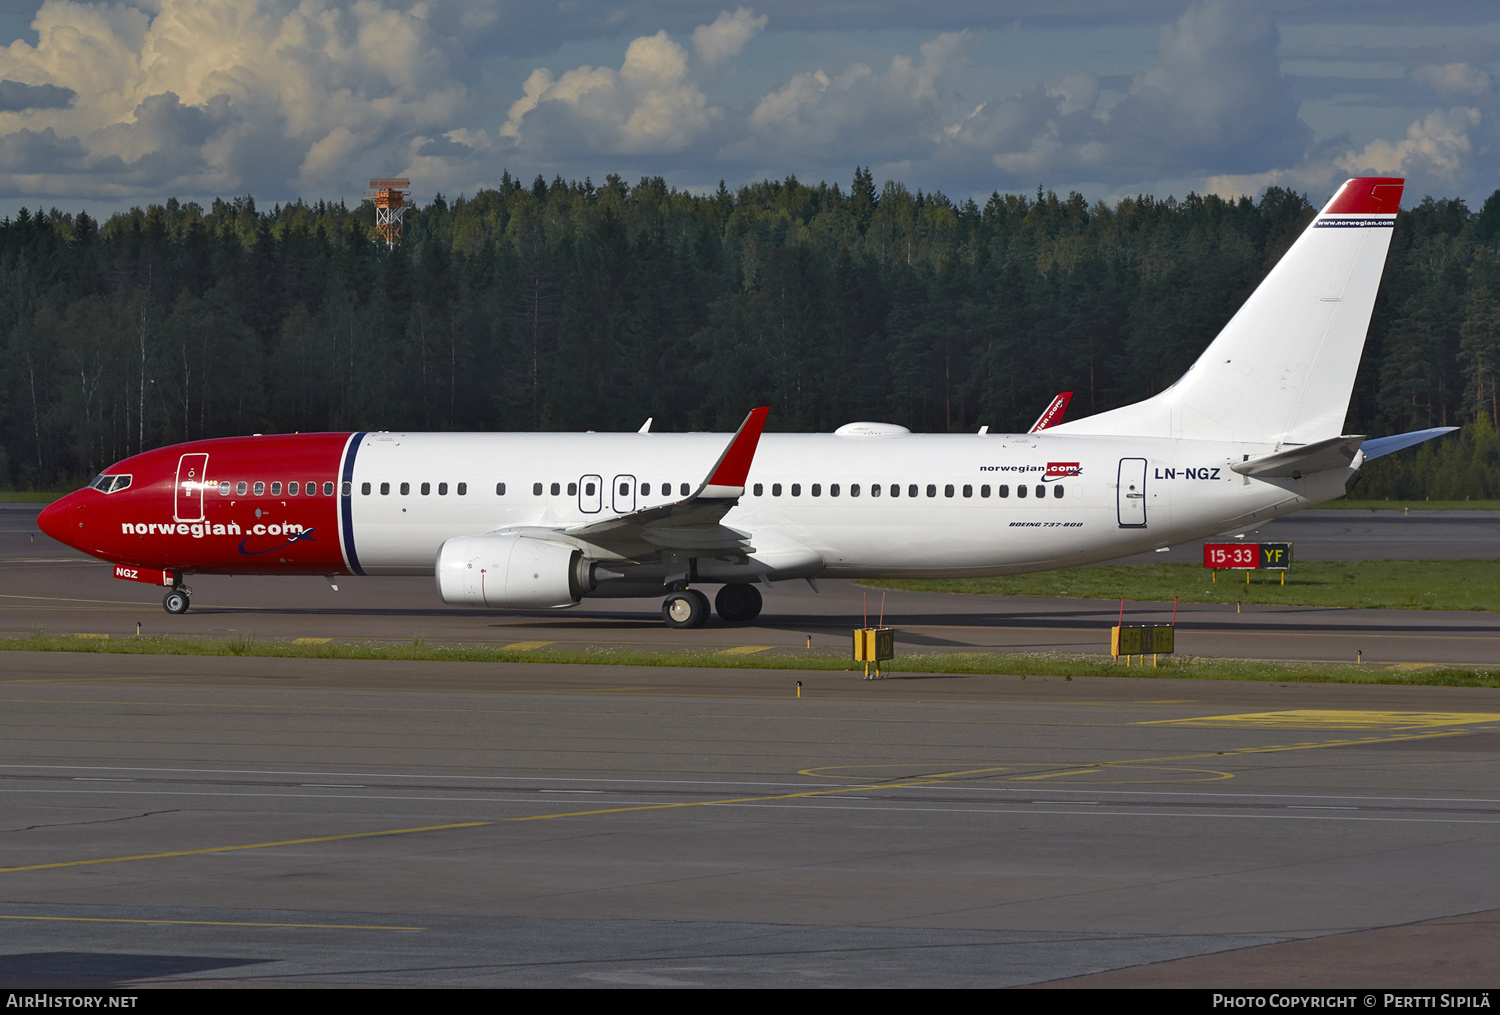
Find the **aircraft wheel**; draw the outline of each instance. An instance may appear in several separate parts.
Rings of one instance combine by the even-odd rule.
[[[755,620],[761,611],[763,603],[761,594],[755,586],[747,584],[729,584],[722,587],[715,598],[715,608],[721,619],[730,623],[744,623]]]
[[[681,629],[697,628],[706,621],[709,611],[707,596],[696,590],[686,590],[681,592],[674,592],[665,598],[662,609],[663,618],[669,627]]]
[[[185,592],[175,589],[164,595],[163,606],[167,613],[177,615],[183,614],[188,611],[190,603],[189,597]]]

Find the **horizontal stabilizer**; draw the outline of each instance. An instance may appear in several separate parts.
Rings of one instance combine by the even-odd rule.
[[[1245,475],[1261,478],[1299,478],[1303,475],[1335,469],[1348,468],[1365,440],[1365,436],[1339,436],[1270,455],[1251,459],[1231,466],[1232,471]]]
[[[1439,427],[1368,440],[1363,445],[1366,462],[1457,430],[1459,427]]]

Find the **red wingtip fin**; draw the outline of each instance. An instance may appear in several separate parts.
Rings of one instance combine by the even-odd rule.
[[[1034,433],[1056,425],[1061,422],[1074,391],[1057,394],[1050,404],[1038,418],[1028,433]]]
[[[751,411],[739,429],[708,480],[708,487],[743,488],[752,463],[756,449],[768,415],[769,407],[758,407]]]
[[[1404,179],[1388,177],[1365,177],[1351,179],[1346,182],[1324,208],[1321,214],[1397,214],[1404,187]]]

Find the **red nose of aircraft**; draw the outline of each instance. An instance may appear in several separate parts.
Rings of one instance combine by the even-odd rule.
[[[73,501],[77,498],[77,493],[68,495],[45,507],[37,517],[37,525],[44,534],[55,540],[70,545],[68,517],[74,510]]]

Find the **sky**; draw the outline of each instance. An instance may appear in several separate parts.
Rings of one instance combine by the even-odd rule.
[[[1133,194],[1254,196],[1274,184],[1323,201],[1348,175],[1405,175],[1407,206],[1427,195],[1463,198],[1476,210],[1500,183],[1500,6],[1480,0],[939,0],[769,0],[742,7],[668,0],[124,0],[110,3],[12,0],[0,7],[0,215],[28,206],[104,215],[136,205],[249,194],[263,207],[296,199],[359,201],[371,176],[409,176],[418,202],[495,187],[505,169],[523,180],[663,176],[671,186],[698,191],[786,177],[848,185],[857,166],[869,166],[876,179],[982,202],[992,192],[1075,191],[1108,203]]]

